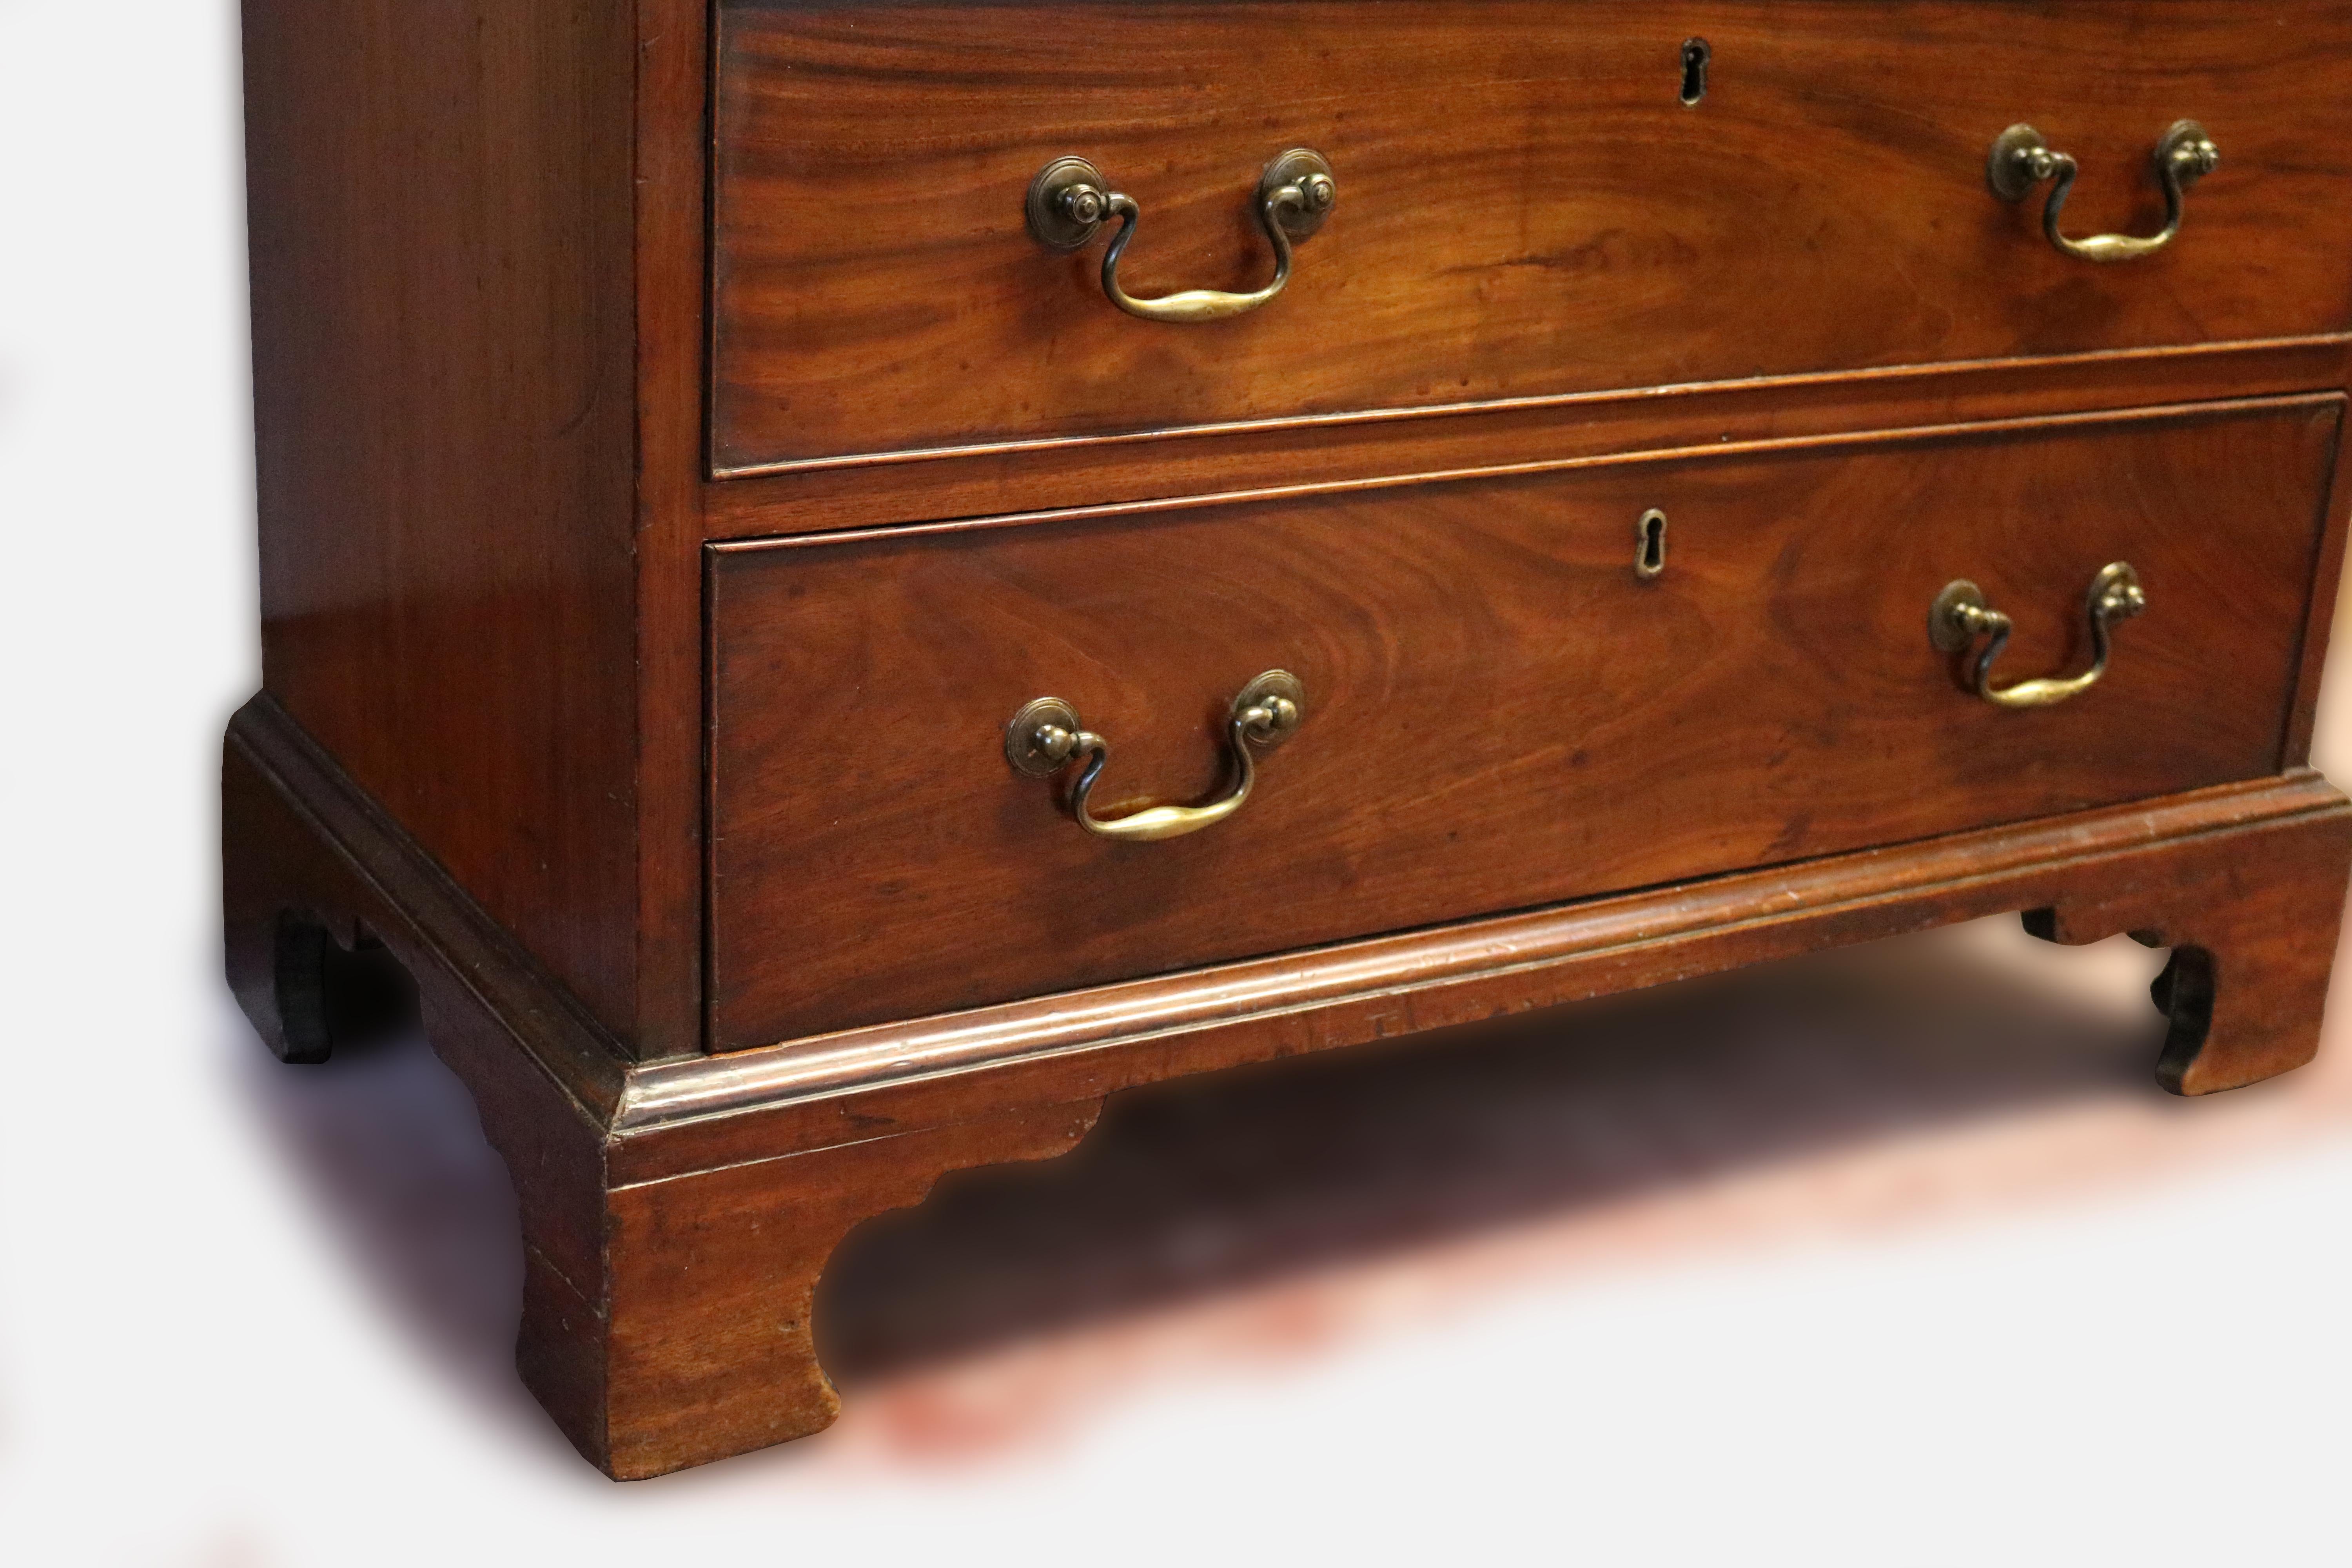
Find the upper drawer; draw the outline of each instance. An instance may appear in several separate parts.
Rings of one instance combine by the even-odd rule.
[[[916,529],[718,547],[711,552],[711,1029],[721,1049],[2147,796],[2275,772],[2294,698],[2341,396],[1791,445],[1775,449],[1106,516]],[[1134,844],[1089,836],[1070,815],[1090,743],[1048,780],[1008,767],[1007,736],[1027,759],[1045,697],[1066,701],[1061,730],[1101,736],[1111,751],[1087,803],[1095,817],[1227,801],[1238,782],[1229,707],[1260,673],[1279,668],[1301,682],[1303,723],[1255,765],[1253,791],[1227,818],[1183,837]],[[2147,613],[2116,628],[2102,678],[2058,705],[2017,710],[1979,698],[1970,684],[1996,626],[1948,656],[1930,642],[1931,607],[1965,579],[2013,626],[1988,669],[1994,692],[2094,668],[2088,590],[2113,562],[2140,574]]]
[[[1611,0],[1052,5],[727,0],[721,10],[717,119],[712,458],[722,474],[851,456],[1868,366],[2335,331],[2352,306],[2352,4],[2242,0],[1763,0],[1661,6]],[[1262,169],[1291,147],[1318,150],[1333,170],[1338,200],[1279,299],[1235,318],[1176,324],[1127,316],[1106,299],[1098,272],[1117,219],[1074,253],[1041,247],[1024,216],[1032,179],[1059,155],[1083,155],[1142,214],[1119,280],[1133,296],[1258,288],[1275,270],[1255,202]],[[1988,188],[1987,155],[2004,127],[2028,121],[2081,167],[2063,212],[2066,234],[2157,232],[2166,215],[2151,151],[2182,117],[2200,121],[2221,152],[2220,169],[2189,190],[2181,234],[2160,254],[2108,267],[2058,254],[2040,229],[2046,184],[2013,205]],[[1684,44],[1700,35],[1712,51],[1703,100],[1684,106]]]

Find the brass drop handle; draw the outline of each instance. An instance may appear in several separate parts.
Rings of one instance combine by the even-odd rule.
[[[2219,166],[2219,149],[2202,127],[2192,120],[2176,121],[2158,141],[2154,153],[2154,167],[2167,200],[2167,222],[2155,236],[2099,235],[2078,239],[2066,237],[2060,229],[2061,214],[2079,169],[2073,156],[2053,150],[2031,124],[2014,124],[1997,137],[1988,161],[1988,179],[1996,195],[2012,203],[2023,200],[2037,184],[2055,178],[2042,214],[2042,227],[2051,244],[2065,255],[2095,262],[2124,261],[2149,256],[2168,246],[2180,230],[2187,188]]]
[[[1304,696],[1299,681],[1284,670],[1270,670],[1252,680],[1232,702],[1227,723],[1232,777],[1222,795],[1200,806],[1152,806],[1114,819],[1097,818],[1089,809],[1090,796],[1109,756],[1109,742],[1084,727],[1073,707],[1059,697],[1034,699],[1014,714],[1005,735],[1004,754],[1015,771],[1033,777],[1051,777],[1083,752],[1087,758],[1069,795],[1069,807],[1081,827],[1097,837],[1131,842],[1151,842],[1183,837],[1216,825],[1236,813],[1250,797],[1255,783],[1254,751],[1272,749],[1295,733],[1302,721]]]
[[[2049,707],[2081,694],[2101,680],[2110,662],[2112,623],[2139,616],[2147,607],[2146,595],[2130,563],[2117,561],[2105,566],[2095,575],[2086,595],[2086,609],[2095,651],[2093,666],[2074,678],[2030,679],[2002,689],[1991,686],[1991,668],[2008,643],[2012,628],[2011,617],[1988,606],[1978,585],[1964,579],[1952,582],[1937,595],[1930,612],[1929,629],[1932,646],[1943,653],[1960,653],[1979,637],[1990,639],[1972,665],[1972,684],[1977,695],[2000,707],[2016,710]]]
[[[1330,166],[1318,153],[1301,148],[1285,153],[1265,168],[1256,190],[1257,216],[1276,254],[1276,272],[1267,285],[1248,294],[1194,289],[1155,299],[1139,299],[1128,293],[1118,281],[1118,267],[1139,226],[1139,206],[1130,195],[1113,190],[1096,166],[1081,157],[1065,156],[1051,162],[1034,180],[1026,199],[1027,226],[1039,243],[1056,250],[1075,250],[1089,243],[1112,216],[1122,222],[1104,258],[1101,274],[1103,291],[1122,311],[1146,320],[1177,322],[1208,321],[1241,315],[1268,303],[1286,289],[1293,269],[1293,246],[1315,234],[1336,204],[1336,185]]]

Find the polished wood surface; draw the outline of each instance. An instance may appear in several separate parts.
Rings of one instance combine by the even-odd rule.
[[[2143,912],[2100,931],[2181,930],[2209,900],[2243,908],[2231,857],[2177,854],[2183,841],[2222,846],[2248,829],[2310,826],[2338,812],[2342,796],[2308,772],[2137,804],[1647,889],[962,1012],[788,1041],[759,1049],[632,1068],[614,1117],[609,1171],[632,1180],[1021,1107],[1557,1005],[1836,944],[2021,909],[2053,939],[2082,941],[2105,919],[2083,901],[2095,887],[2137,894]],[[2314,956],[2327,953],[2344,891],[2319,884],[2303,916]],[[2269,1048],[2237,1056],[2226,1030],[2202,1046],[2244,1082]],[[2325,845],[2313,852],[2315,879],[2334,864]],[[2284,1007],[2267,1016],[2283,1026],[2302,1015]],[[2042,915],[2073,898],[2076,915]]]
[[[1536,399],[1507,406],[1391,411],[1264,428],[1198,430],[729,479],[705,486],[704,526],[711,539],[746,539],[1183,497],[1287,495],[1498,471],[1531,471],[1621,460],[1629,454],[1722,451],[1844,433],[2299,393],[2352,382],[2352,336],[2335,336],[1926,365],[1865,373],[1772,378]]]
[[[457,0],[421,10],[343,0],[246,0],[244,24],[264,671],[267,686],[497,919],[625,1035],[636,1012],[634,416],[630,125],[635,47],[626,9],[579,0]]]
[[[2342,205],[2352,2],[2305,0],[1697,0],[1679,9],[1577,0],[950,4],[943,0],[436,0],[422,6],[245,0],[266,690],[232,721],[223,775],[226,969],[257,1032],[292,1062],[331,1058],[413,1005],[513,1173],[528,1247],[518,1367],[562,1429],[609,1475],[645,1477],[818,1430],[838,1405],[814,1351],[814,1285],[843,1235],[961,1165],[1051,1155],[1082,1136],[1106,1095],[1163,1079],[1386,1038],[2010,910],[2057,942],[2124,931],[2171,946],[2159,1083],[2195,1095],[2288,1070],[2313,1050],[2352,856],[2352,804],[2304,768],[2346,543],[2352,219]],[[1046,157],[1087,153],[1145,206],[1127,281],[1138,290],[1255,284],[1268,265],[1244,200],[1267,154],[1303,141],[1333,158],[1341,202],[1282,300],[1215,329],[1134,321],[1101,299],[1093,250],[1056,258],[1023,232],[1019,199]],[[1305,677],[1307,717],[1240,815],[1197,837],[1132,847],[1091,840],[1000,748],[1019,703],[1058,694],[1116,742],[1097,807],[1199,799],[1220,784],[1220,712],[1242,680],[1278,664]],[[1990,138],[2024,118],[2084,163],[2068,231],[2155,227],[2148,147],[2178,116],[2201,118],[2223,149],[2171,251],[2115,268],[2065,260],[1982,184]],[[1936,590],[1966,575],[2018,622],[2001,679],[2081,668],[2084,586],[2109,559],[2135,563],[2150,595],[2102,684],[2060,709],[1996,712],[1925,636]],[[1635,578],[1636,518],[1669,514],[1664,575]],[[1680,104],[1682,41],[1714,46],[1705,101]]]
[[[2352,212],[2336,197],[2352,170],[2336,109],[2352,89],[2352,6],[2336,0],[1699,0],[1672,8],[1589,0],[982,5],[724,0],[718,14],[712,460],[721,473],[862,454],[1800,372],[2340,331],[2352,321]],[[1272,268],[1249,196],[1266,162],[1296,144],[1319,149],[1338,171],[1339,204],[1280,300],[1236,321],[1181,327],[1129,319],[1104,300],[1096,276],[1106,237],[1073,256],[1043,250],[1024,227],[1024,193],[1050,158],[1080,153],[1141,204],[1144,220],[1124,272],[1134,292],[1256,287]],[[2192,189],[2179,241],[2157,258],[2104,268],[2058,256],[2040,234],[2041,195],[2011,206],[1987,190],[1986,153],[2004,126],[2030,120],[2084,170],[2065,210],[2071,232],[2155,230],[2163,206],[2148,162],[2158,135],[2182,116],[2200,119],[2223,149],[2220,171]],[[1681,104],[1681,44],[1696,34],[1714,47],[1706,98]]]
[[[417,977],[432,1045],[469,1086],[518,1188],[527,1247],[518,1361],[526,1380],[569,1437],[612,1476],[645,1477],[812,1433],[832,1420],[838,1403],[814,1352],[813,1289],[837,1241],[864,1216],[914,1201],[946,1170],[1059,1152],[1084,1133],[1104,1095],[1144,1083],[1658,984],[1829,945],[2021,909],[2042,934],[2074,942],[2126,930],[2177,942],[2162,1081],[2182,1093],[2229,1088],[2294,1066],[2312,1055],[2352,849],[2352,803],[2309,773],[1600,900],[1104,989],[1081,1006],[1058,999],[695,1062],[620,1067],[525,952],[453,894],[431,861],[264,698],[233,721],[224,772],[229,977],[259,1026],[274,1029],[267,929],[291,909],[340,931],[375,932]]]
[[[713,557],[712,1030],[720,1049],[1748,866],[1784,861],[2266,773],[2277,770],[2342,399],[2332,397],[1799,447],[1768,456],[1657,462],[1266,503],[719,550]],[[1032,697],[1063,696],[1115,745],[1097,809],[1206,798],[1220,786],[1223,707],[1257,671],[1282,667],[1306,682],[1303,730],[1262,763],[1258,795],[1229,824],[1178,842],[1108,846],[1079,832],[1044,782],[1014,775],[1000,754],[1003,725]],[[2002,712],[1962,691],[1925,636],[1927,606],[1948,580],[1972,577],[2018,624],[2005,679],[2084,664],[2083,593],[2102,564],[2124,558],[2141,571],[2153,607],[2121,629],[2108,680],[2081,700],[2042,713]],[[1650,584],[1634,576],[1635,521],[1652,506],[1670,514],[1669,568]]]
[[[2322,514],[2332,524],[2324,531],[2320,552],[2313,565],[2310,600],[2303,628],[2294,697],[2290,706],[2288,740],[2281,756],[2283,769],[2309,766],[2320,694],[2346,563],[2347,527],[2334,525],[2352,510],[2352,422],[2348,420],[2340,433],[2338,450]]]
[[[699,1050],[702,1037],[702,687],[700,547],[704,537],[703,410],[709,0],[635,0],[636,77],[635,165],[636,382],[635,686],[635,1016],[623,1035],[633,1054],[652,1058]]]

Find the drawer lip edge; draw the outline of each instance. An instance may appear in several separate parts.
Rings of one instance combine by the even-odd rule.
[[[1034,437],[740,463],[722,462],[714,446],[708,455],[708,479],[715,484],[826,471],[1223,437],[1567,409],[1577,406],[1703,396],[1731,392],[1766,395],[1841,383],[1896,383],[1934,376],[1996,374],[2013,370],[2051,371],[2137,360],[2161,362],[2263,353],[2352,349],[2352,331],[2211,342],[2149,344],[2040,355],[2020,355],[1822,370],[1641,386],[1623,386],[1465,402],[1396,405],[1081,434]],[[716,441],[718,421],[707,421]]]
[[[1421,994],[1652,944],[1698,941],[1792,920],[1824,917],[1889,898],[1916,900],[2043,874],[2084,862],[2304,816],[2352,813],[2352,804],[2315,770],[2302,770],[2167,796],[1594,898],[952,1013],[642,1067],[633,1071],[612,1126],[617,1138],[920,1081],[978,1073],[1377,997]]]
[[[725,558],[845,542],[888,542],[1004,527],[1057,523],[1311,499],[1319,496],[1465,481],[1538,476],[1635,464],[1676,462],[1925,441],[1970,435],[1996,435],[2295,410],[2352,404],[2352,395],[2338,387],[2297,392],[1827,433],[1820,433],[1591,454],[1512,463],[1253,488],[796,533],[774,533],[705,540],[703,550],[714,565]]]

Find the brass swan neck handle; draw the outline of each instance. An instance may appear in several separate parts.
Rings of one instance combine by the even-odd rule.
[[[2085,692],[2105,676],[2111,658],[2111,624],[2140,615],[2147,607],[2147,598],[2132,565],[2116,561],[2098,572],[2086,595],[2085,607],[2094,646],[2094,662],[2089,669],[2073,678],[2027,679],[2001,689],[1991,685],[1991,668],[2008,644],[2013,627],[2010,616],[1989,606],[1977,584],[1964,579],[1949,583],[1935,600],[1929,617],[1930,640],[1938,652],[1960,653],[1979,637],[1990,638],[1971,667],[1971,683],[1978,697],[2004,709],[2021,710],[2053,706]]]
[[[1076,250],[1092,240],[1106,222],[1118,217],[1121,226],[1105,255],[1101,274],[1104,294],[1123,311],[1141,319],[1171,322],[1197,322],[1225,319],[1255,310],[1285,290],[1293,272],[1293,247],[1316,232],[1337,202],[1336,184],[1329,165],[1318,152],[1301,148],[1286,152],[1266,167],[1256,189],[1257,216],[1276,254],[1276,274],[1263,288],[1245,293],[1193,289],[1158,298],[1139,299],[1129,293],[1118,280],[1118,268],[1140,225],[1140,207],[1132,196],[1112,189],[1098,170],[1085,159],[1068,155],[1049,163],[1032,183],[1025,207],[1031,234],[1042,244],[1055,250]]]
[[[1061,698],[1036,698],[1017,711],[1007,729],[1003,752],[1015,771],[1033,777],[1051,777],[1083,753],[1087,759],[1069,794],[1068,805],[1078,825],[1095,837],[1129,842],[1156,842],[1197,833],[1233,816],[1249,799],[1255,785],[1255,751],[1272,749],[1296,732],[1303,719],[1304,693],[1298,680],[1284,670],[1270,670],[1253,679],[1231,703],[1227,723],[1231,774],[1223,795],[1199,806],[1155,805],[1115,818],[1099,818],[1090,811],[1090,796],[1109,757],[1109,741],[1085,728],[1073,707]]]
[[[2037,184],[2054,179],[2042,216],[2042,226],[2050,244],[2065,255],[2094,262],[2115,262],[2145,258],[2168,246],[2181,228],[2187,188],[2217,167],[2221,153],[2209,134],[2195,121],[2180,120],[2168,128],[2154,148],[2154,166],[2167,201],[2167,222],[2154,236],[2100,235],[2076,239],[2061,233],[2062,211],[2079,170],[2074,158],[2053,149],[2031,124],[2011,125],[1995,141],[1987,163],[1988,181],[1997,196],[2012,203],[2023,200]]]

